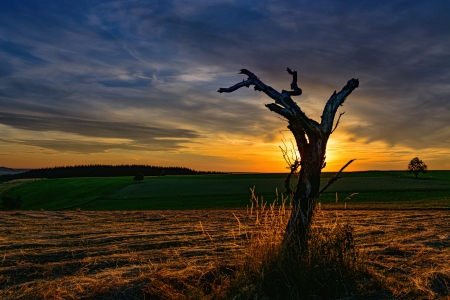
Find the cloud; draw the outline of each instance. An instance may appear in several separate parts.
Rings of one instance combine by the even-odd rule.
[[[125,142],[119,143],[109,142],[109,143],[93,141],[66,139],[39,140],[33,139],[24,140],[4,139],[0,138],[0,142],[29,146],[52,150],[63,153],[77,153],[82,154],[105,153],[111,150],[121,150],[144,151],[172,151],[184,148],[179,142],[183,143],[183,141],[169,140],[161,140],[157,143],[145,144],[133,144],[133,142]]]
[[[76,134],[80,136],[78,141],[76,140],[72,142],[66,139],[47,140],[31,139],[24,140],[12,138],[8,139],[1,139],[5,142],[9,141],[15,143],[26,144],[66,152],[72,147],[74,152],[87,153],[102,151],[115,148],[133,150],[161,151],[166,150],[168,151],[177,149],[184,148],[183,143],[193,143],[195,139],[201,136],[194,131],[183,129],[175,129],[154,127],[136,123],[87,120],[64,117],[15,114],[7,113],[0,113],[0,123],[19,129],[32,131],[57,132]],[[94,142],[87,140],[82,137],[90,137],[106,139],[119,139],[127,141],[120,143],[108,143]]]
[[[364,120],[360,116],[360,121],[353,125],[347,126],[346,129],[354,138],[365,138],[367,143],[378,140],[383,141],[392,146],[397,145],[401,145],[416,149],[422,149],[434,147],[445,148],[449,146],[450,128],[450,123],[448,117],[450,113],[450,94],[442,94],[440,95],[424,95],[410,101],[396,101],[393,103],[378,103],[361,104],[357,105],[353,113],[358,116],[364,115]]]
[[[360,78],[360,86],[348,99],[343,109],[347,111],[338,130],[355,140],[367,143],[377,141],[414,148],[447,147],[450,139],[449,121],[450,43],[450,20],[447,15],[450,5],[447,1],[417,2],[330,1],[263,1],[255,6],[236,1],[135,1],[54,1],[52,5],[31,1],[6,3],[0,14],[0,123],[29,131],[55,131],[87,137],[129,139],[131,144],[113,146],[139,150],[142,144],[151,149],[178,149],[186,143],[221,134],[237,134],[243,139],[253,139],[270,143],[287,124],[263,106],[271,101],[268,97],[249,88],[226,95],[217,93],[217,88],[230,86],[245,78],[235,73],[242,68],[248,68],[265,82],[278,90],[289,88],[290,77],[285,70],[287,66],[298,71],[303,95],[295,99],[308,115],[317,119],[326,101],[334,90],[339,90],[351,77]],[[32,141],[19,138],[14,140],[61,151],[80,151],[79,142],[70,143],[62,139]],[[89,151],[107,151],[113,144],[84,142]]]

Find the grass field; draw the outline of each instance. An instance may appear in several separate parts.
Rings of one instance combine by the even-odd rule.
[[[60,179],[46,179],[33,181],[19,186],[6,192],[4,196],[17,197],[21,196],[23,200],[22,209],[29,210],[29,209],[36,210],[44,209],[45,210],[55,210],[69,208],[73,208],[84,203],[94,200],[101,196],[123,187],[130,183],[131,178],[117,177],[110,178],[82,178]]]
[[[26,211],[0,212],[0,222],[2,229],[0,236],[0,299],[6,299],[219,299],[228,283],[239,257],[245,254],[245,245],[240,238],[244,229],[255,222],[255,216],[251,217],[243,210],[197,210],[185,211],[83,212],[70,211],[56,212]],[[317,214],[317,222],[332,222],[339,215],[342,220],[349,220],[355,229],[356,242],[364,253],[371,276],[379,285],[367,287],[367,282],[360,282],[362,289],[371,294],[355,299],[450,299],[450,217],[447,211],[347,211],[322,211]],[[234,217],[239,216],[240,224]]]
[[[0,196],[8,191],[18,188],[23,185],[26,184],[32,183],[34,180],[35,179],[16,179],[18,180],[14,180],[0,184]]]
[[[11,189],[12,182],[0,185],[0,194],[3,190],[5,196],[16,197],[21,196],[24,202],[23,209],[44,210],[74,209],[79,208],[83,210],[142,210],[165,209],[205,209],[244,208],[250,204],[251,188],[255,187],[256,194],[271,204],[276,197],[276,191],[284,192],[284,182],[285,174],[229,174],[225,175],[207,175],[148,177],[141,183],[134,183],[131,177],[51,179],[38,180],[22,184],[18,183]],[[360,208],[367,209],[388,208],[450,208],[450,171],[431,171],[415,180],[413,175],[403,172],[357,172],[343,173],[342,178],[331,186],[319,199],[322,208]],[[323,173],[322,184],[327,182],[334,173]]]
[[[431,171],[424,175],[421,174],[417,180],[411,175],[404,172],[362,172],[346,173],[342,176],[343,178],[335,183],[321,196],[320,201],[328,208],[344,208],[342,207],[354,208],[450,208],[450,171]],[[346,198],[355,193],[358,193],[347,199]],[[337,193],[338,201],[336,204],[336,194]]]

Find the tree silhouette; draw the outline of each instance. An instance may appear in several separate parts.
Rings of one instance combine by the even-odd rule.
[[[338,174],[354,160],[349,161],[329,182],[321,191],[320,182],[321,170],[326,166],[326,146],[329,137],[338,125],[341,114],[333,128],[335,116],[338,109],[343,104],[347,97],[359,84],[358,79],[350,79],[339,93],[334,92],[324,107],[320,122],[308,118],[298,105],[291,97],[301,95],[302,91],[297,85],[297,72],[287,68],[287,72],[292,76],[291,91],[284,90],[280,92],[265,84],[254,74],[246,69],[241,69],[239,73],[247,76],[248,78],[228,88],[219,88],[218,93],[229,93],[243,87],[254,86],[255,91],[261,91],[274,100],[274,103],[266,104],[267,108],[285,118],[288,123],[287,127],[293,134],[301,160],[293,163],[290,167],[291,171],[285,182],[286,191],[292,196],[292,204],[293,208],[286,230],[286,236],[293,234],[305,241],[311,225],[317,198],[330,184],[339,179]],[[295,189],[290,188],[290,177],[296,170],[300,166],[298,183]]]
[[[142,173],[138,173],[134,176],[133,180],[135,181],[139,181],[137,182],[139,183],[144,180],[144,175]]]
[[[408,165],[408,172],[410,173],[414,173],[415,175],[416,180],[417,178],[419,173],[421,173],[426,174],[428,169],[427,165],[421,160],[417,157],[416,157],[412,159]]]

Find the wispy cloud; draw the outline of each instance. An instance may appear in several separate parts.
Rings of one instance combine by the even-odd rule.
[[[53,140],[48,140],[30,139],[26,140],[18,139],[10,139],[12,143],[26,144],[56,150],[60,150],[63,152],[70,151],[70,147],[74,147],[73,152],[88,153],[101,151],[114,148],[152,151],[153,150],[171,150],[183,147],[182,143],[192,142],[192,140],[200,136],[193,130],[160,128],[137,123],[86,120],[73,118],[52,116],[24,115],[5,113],[0,113],[0,123],[23,130],[67,133],[79,135],[81,137],[94,137],[106,139],[121,139],[127,142],[119,143],[105,143],[79,140],[71,142],[59,139]],[[8,142],[8,140],[3,138],[2,142]],[[84,146],[85,150],[79,151]]]
[[[95,141],[91,141],[82,139],[78,140],[74,139],[54,139],[48,140],[30,139],[26,140],[22,139],[21,140],[9,139],[8,140],[0,138],[0,142],[36,147],[43,150],[47,149],[65,153],[69,152],[82,154],[105,153],[111,150],[121,149],[122,150],[145,151],[169,151],[184,148],[179,143],[184,141],[170,140],[159,140],[149,144],[136,144],[131,141],[118,143],[119,142],[112,142],[108,143]]]

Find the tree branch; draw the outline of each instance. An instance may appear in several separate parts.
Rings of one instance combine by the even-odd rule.
[[[279,147],[282,152],[283,157],[288,166],[287,169],[290,169],[290,173],[288,175],[285,180],[285,184],[286,192],[288,195],[293,196],[295,191],[291,189],[291,178],[293,174],[295,174],[301,164],[300,159],[297,154],[293,143],[291,139],[291,144],[292,148],[290,148],[291,153],[289,156],[289,150],[285,142],[285,139],[283,134],[282,144],[283,143],[284,147],[279,146]]]
[[[289,109],[284,108],[281,106],[275,103],[271,103],[265,105],[269,110],[275,112],[280,115],[287,119],[290,119],[292,116],[291,110],[290,112]]]
[[[266,85],[261,81],[259,79],[255,74],[246,69],[241,69],[238,74],[244,74],[248,76],[248,79],[236,84],[229,88],[219,88],[218,92],[221,93],[225,92],[228,93],[232,92],[242,87],[248,87],[253,84],[255,87],[254,89],[258,91],[262,91],[271,98],[275,100],[276,103],[281,105],[284,107],[288,106],[282,101],[283,97],[282,94],[277,91],[271,87]]]
[[[288,66],[287,71],[288,73],[293,76],[293,80],[290,86],[292,90],[293,91],[290,91],[282,90],[282,94],[287,94],[290,96],[297,96],[302,94],[302,90],[297,86],[297,71],[292,71]]]
[[[218,92],[220,93],[227,92],[225,93],[230,93],[242,87],[247,87],[247,89],[250,85],[254,84],[252,79],[249,78],[249,79],[236,84],[228,88],[219,88]]]
[[[339,174],[349,165],[354,161],[356,160],[354,159],[351,160],[338,171],[328,182],[317,194],[314,198],[315,199],[316,199],[332,184],[342,177],[339,177]]]
[[[266,105],[270,110],[275,112],[284,117],[291,123],[299,123],[307,134],[310,134],[319,129],[319,123],[313,120],[308,118],[304,112],[300,108],[290,97],[290,95],[300,95],[302,90],[298,88],[296,81],[297,81],[296,71],[291,71],[288,67],[288,73],[293,75],[293,81],[291,84],[292,91],[284,91],[281,93],[263,83],[255,74],[246,69],[241,69],[239,74],[244,74],[248,76],[247,80],[238,83],[228,88],[219,88],[218,93],[230,93],[242,87],[248,87],[253,84],[255,90],[263,92],[275,101],[275,103],[271,103]]]
[[[340,119],[343,114],[345,114],[345,112],[341,113],[340,114],[337,121],[335,126],[333,130],[332,130],[330,134],[331,134],[337,129]]]
[[[250,78],[259,79],[255,74],[246,69],[241,69],[239,73],[237,74],[244,74],[248,76]]]
[[[322,116],[322,120],[320,126],[321,126],[321,130],[325,133],[331,134],[334,122],[334,118],[338,108],[343,104],[349,94],[355,89],[359,86],[359,79],[354,79],[349,80],[339,93],[334,92],[333,94],[327,102],[324,108]]]

